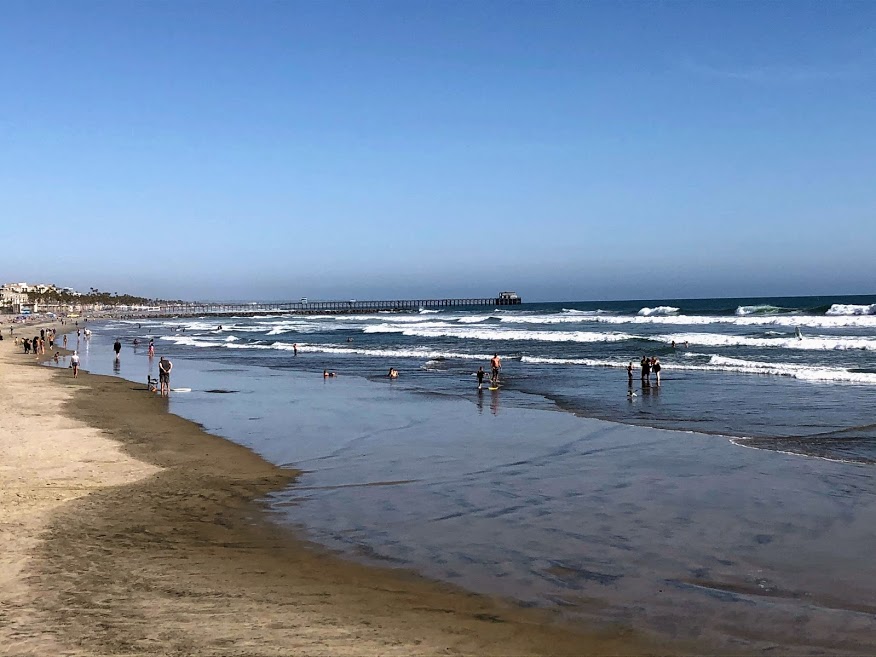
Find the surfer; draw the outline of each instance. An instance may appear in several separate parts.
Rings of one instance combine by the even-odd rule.
[[[485,371],[481,365],[476,373],[478,384],[478,390],[482,389],[483,380],[485,376]]]
[[[120,352],[122,348],[121,341],[117,338],[113,346],[113,347],[115,354],[115,359],[117,362],[120,358]]]
[[[390,368],[389,372],[387,376],[391,379],[395,379],[398,378],[398,371],[394,368]]]
[[[499,374],[501,367],[501,361],[496,352],[490,362],[491,366],[491,381],[494,385],[498,383],[499,379]]]
[[[795,329],[795,335],[798,340],[802,340],[803,338],[802,332],[799,326],[798,325]]]

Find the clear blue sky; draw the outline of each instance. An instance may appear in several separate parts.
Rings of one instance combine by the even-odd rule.
[[[489,294],[513,288],[530,300],[549,300],[876,292],[876,2],[375,2],[312,2],[4,2],[0,8],[0,203],[3,240],[0,280],[21,279],[169,297],[243,299]]]

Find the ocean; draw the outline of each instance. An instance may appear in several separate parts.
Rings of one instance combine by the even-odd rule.
[[[773,647],[784,653],[876,650],[876,579],[868,553],[876,541],[876,428],[871,411],[876,397],[876,296],[576,302],[363,315],[282,315],[114,320],[93,324],[94,337],[79,342],[85,369],[141,381],[157,372],[157,355],[174,361],[173,385],[193,392],[172,394],[170,409],[281,464],[304,470],[297,484],[269,500],[276,520],[297,526],[305,537],[349,557],[385,566],[407,568],[484,593],[508,596],[521,604],[551,607],[571,619],[637,626],[672,638],[700,638],[728,648]],[[477,390],[474,372],[496,352],[503,360],[500,390]],[[643,385],[637,365],[641,356],[660,358],[661,384]],[[120,364],[114,364],[110,345],[118,336],[125,346]],[[156,340],[156,362],[146,359],[146,342]],[[635,374],[630,386],[625,368],[632,360]],[[391,366],[401,373],[395,382],[385,376]],[[339,373],[337,379],[323,379],[324,368]]]
[[[496,352],[502,357],[504,393],[521,392],[514,403],[561,408],[581,415],[625,423],[729,435],[759,447],[873,463],[876,457],[871,408],[876,394],[876,296],[634,301],[534,304],[492,309],[479,308],[365,315],[265,316],[250,318],[204,318],[141,322],[140,340],[154,334],[160,351],[174,357],[197,353],[198,357],[283,370],[329,370],[369,378],[382,377],[391,366],[402,371],[401,385],[416,391],[471,397],[473,373]],[[642,356],[656,356],[662,364],[661,386],[642,389],[638,363]],[[137,332],[134,322],[111,326],[129,341]],[[626,366],[634,365],[634,397],[628,397]],[[297,342],[300,358],[289,357]]]

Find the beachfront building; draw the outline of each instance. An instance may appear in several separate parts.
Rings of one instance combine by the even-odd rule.
[[[39,312],[55,312],[72,310],[75,306],[69,301],[61,301],[80,295],[71,288],[60,288],[52,284],[29,284],[25,282],[19,283],[7,283],[0,286],[0,312],[14,313]]]

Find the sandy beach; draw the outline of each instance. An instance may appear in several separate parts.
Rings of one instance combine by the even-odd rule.
[[[556,616],[428,581],[405,571],[379,569],[350,563],[313,547],[264,519],[260,498],[287,485],[297,473],[271,465],[245,448],[205,433],[198,425],[166,412],[166,402],[135,383],[86,373],[74,381],[67,370],[38,367],[7,339],[0,343],[0,480],[6,494],[0,509],[4,550],[0,560],[0,642],[6,655],[84,655],[493,654],[622,655],[666,653],[665,649],[622,630],[586,634],[559,625]]]

